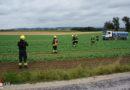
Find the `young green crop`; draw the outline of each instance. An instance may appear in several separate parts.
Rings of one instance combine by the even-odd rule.
[[[74,58],[72,59],[81,58],[91,58],[104,57],[119,56],[130,55],[130,38],[127,40],[105,40],[107,41],[102,40],[102,34],[81,34],[83,35],[78,35],[79,39],[79,43],[77,47],[73,47],[72,44],[72,36],[70,35],[59,35],[57,36],[58,42],[58,54],[52,54],[52,42],[53,36],[51,35],[26,35],[26,40],[29,44],[29,46],[27,48],[28,57],[28,61],[34,61],[39,60],[37,61],[48,60],[57,60],[55,59],[62,60],[69,59]],[[15,35],[1,35],[0,38],[0,62],[14,62],[18,61],[18,51],[17,42],[19,41],[19,37],[21,36]],[[92,46],[91,47],[91,42],[90,40],[92,35],[96,36],[97,35],[101,36],[99,42],[97,42]]]

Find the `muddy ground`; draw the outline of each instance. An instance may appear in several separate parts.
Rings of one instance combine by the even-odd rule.
[[[26,70],[29,71],[38,69],[42,70],[55,69],[71,69],[76,68],[82,66],[90,66],[94,67],[102,65],[106,65],[115,63],[116,61],[120,61],[121,66],[122,65],[129,64],[130,66],[130,56],[118,56],[120,57],[116,57],[102,58],[85,59],[69,60],[61,60],[63,61],[59,60],[50,61],[34,62],[29,62],[29,67],[28,69],[22,68],[23,69],[18,69],[18,63],[14,62],[16,63],[0,63],[0,74],[7,72],[21,72]]]
[[[79,34],[85,34],[98,33],[102,33],[100,32],[41,32],[43,31],[39,32],[41,31],[33,32],[34,31],[30,32],[32,31],[28,32],[19,32],[21,31],[15,32],[11,32],[5,31],[7,32],[0,32],[0,35],[23,35],[21,34],[26,35],[66,35]]]

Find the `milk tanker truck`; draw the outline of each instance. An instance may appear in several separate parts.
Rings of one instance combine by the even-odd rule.
[[[103,31],[103,35],[102,36],[103,40],[127,40],[128,38],[128,32],[123,32],[109,31]]]

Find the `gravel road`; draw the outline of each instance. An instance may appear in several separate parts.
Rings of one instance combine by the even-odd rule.
[[[60,81],[48,82],[33,84],[29,84],[17,85],[5,86],[3,90],[130,90],[130,72],[125,72],[127,73],[121,73],[108,75],[98,76],[86,78],[77,79],[73,80],[65,81]]]

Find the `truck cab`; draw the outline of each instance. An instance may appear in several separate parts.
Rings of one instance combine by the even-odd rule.
[[[112,39],[113,36],[112,33],[113,35],[112,31],[104,31],[102,36],[103,38],[103,40],[108,40]]]

